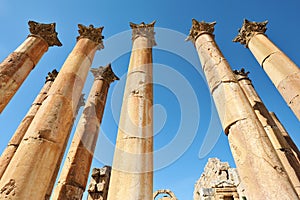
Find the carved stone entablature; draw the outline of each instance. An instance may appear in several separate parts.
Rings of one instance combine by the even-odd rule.
[[[55,30],[56,23],[46,24],[44,24],[33,21],[29,21],[28,23],[30,32],[31,34],[28,36],[38,36],[44,39],[48,44],[48,46],[62,46],[62,45],[57,36],[58,34]]]
[[[250,80],[248,76],[248,74],[251,72],[246,72],[244,68],[241,68],[241,70],[233,70],[233,74],[234,73],[237,80],[247,79]]]
[[[253,36],[257,34],[263,34],[265,33],[267,29],[266,24],[267,26],[268,21],[260,22],[251,22],[246,19],[245,18],[242,26],[243,27],[239,29],[239,33],[238,34],[233,40],[233,42],[239,42],[247,47],[248,45],[248,43]]]
[[[216,23],[216,22],[207,23],[203,21],[200,22],[194,19],[192,19],[192,26],[189,33],[188,37],[186,39],[187,41],[190,40],[195,43],[196,39],[201,35],[204,34],[209,34],[213,36],[214,36],[213,31],[214,33],[214,27]]]
[[[108,64],[108,65],[104,67],[100,66],[99,68],[92,68],[90,71],[93,73],[95,80],[103,80],[109,83],[109,84],[116,80],[119,80],[119,78],[115,75],[113,71],[112,72],[111,64]]]
[[[149,39],[151,47],[156,45],[154,34],[155,35],[154,29],[155,21],[152,22],[146,25],[143,21],[141,24],[135,24],[131,22],[130,21],[130,26],[132,29],[132,41],[133,41],[138,37],[145,37]]]
[[[55,68],[54,70],[51,71],[53,72],[48,72],[48,74],[46,78],[46,81],[44,82],[53,81],[54,81],[58,74],[58,72]]]
[[[77,41],[78,40],[82,38],[87,38],[91,40],[97,44],[98,45],[97,49],[99,50],[104,48],[103,42],[104,36],[102,36],[102,32],[104,27],[94,28],[94,26],[93,25],[89,25],[88,27],[81,24],[78,24],[78,29],[79,27],[78,33],[79,31],[80,36],[77,37]]]

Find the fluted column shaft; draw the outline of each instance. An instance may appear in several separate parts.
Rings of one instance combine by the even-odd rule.
[[[239,35],[235,38],[234,42],[240,42],[246,45],[252,53],[258,62],[262,67],[265,71],[288,105],[300,121],[300,70],[298,66],[286,55],[264,34],[267,28],[266,27],[267,22],[258,23],[245,20],[243,26],[240,30]]]
[[[247,73],[246,74],[243,70],[239,71],[234,71],[237,79],[241,87],[249,101],[269,138],[276,152],[294,187],[299,197],[300,197],[300,164],[294,154],[292,149],[282,134],[280,130],[277,126],[275,122],[259,96],[254,88],[251,81],[248,77]]]
[[[153,186],[153,125],[152,112],[153,98],[152,75],[152,46],[155,44],[154,39],[154,22],[150,24],[143,24],[137,25],[132,23],[131,26],[133,30],[133,44],[128,71],[121,112],[120,116],[119,127],[114,156],[108,195],[108,200],[122,200],[125,198],[135,200],[141,199],[146,200],[152,200]]]
[[[215,23],[211,23],[199,22],[193,19],[193,25],[191,29],[189,39],[193,40],[197,51],[213,98],[225,133],[227,134],[232,154],[242,181],[246,187],[247,196],[251,199],[299,199],[283,168],[273,147],[247,98],[238,83],[228,63],[214,40],[213,32]]]
[[[31,106],[29,110],[21,122],[10,141],[9,142],[7,147],[3,152],[0,158],[0,180],[2,176],[7,167],[15,153],[25,134],[28,128],[40,107],[45,99],[48,92],[54,80],[57,75],[57,71],[53,70],[51,74],[50,72],[46,78],[46,81],[44,85],[34,101]]]
[[[0,64],[0,113],[1,113],[25,80],[31,71],[36,65],[39,61],[43,55],[48,49],[48,47],[53,45],[62,46],[58,39],[55,30],[55,23],[51,24],[40,24],[29,20],[30,31],[31,33],[25,41],[12,53]]]
[[[48,96],[40,108],[35,116],[10,164],[4,174],[0,182],[0,198],[19,199],[35,199],[39,200],[44,198],[57,164],[65,143],[68,138],[68,132],[73,122],[73,118],[76,112],[78,102],[90,67],[96,51],[102,44],[102,28],[96,29],[91,26],[87,28],[82,25],[79,30],[80,36],[75,47],[66,60],[60,71],[55,81],[48,92]],[[92,35],[96,37],[89,37]]]
[[[118,79],[112,72],[110,65],[106,67],[102,67],[98,69],[93,69],[92,71],[95,77],[90,93],[75,131],[74,137],[71,145],[59,179],[57,187],[55,189],[53,199],[81,199],[86,186],[91,165],[101,123],[105,106],[109,86],[111,82]]]

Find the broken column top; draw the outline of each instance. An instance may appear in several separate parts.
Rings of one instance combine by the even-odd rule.
[[[119,80],[119,78],[115,75],[113,71],[112,70],[110,62],[106,67],[101,66],[98,68],[92,68],[90,71],[93,73],[95,81],[96,80],[103,80],[109,83],[109,84],[116,80]]]
[[[186,40],[190,40],[194,43],[199,36],[203,34],[209,34],[213,36],[214,36],[213,31],[214,33],[214,27],[216,23],[217,22],[206,23],[208,22],[202,21],[197,21],[196,19],[192,19],[192,26],[190,30],[189,34]]]
[[[104,36],[102,36],[102,32],[104,27],[95,28],[93,25],[89,25],[88,27],[81,24],[78,24],[78,29],[79,27],[78,33],[79,31],[80,36],[77,37],[77,41],[82,38],[87,38],[93,41],[94,42],[98,45],[97,48],[99,50],[104,48],[103,42]]]
[[[156,21],[154,21],[146,25],[144,22],[137,24],[130,22],[130,26],[132,29],[132,41],[139,37],[145,37],[149,39],[151,47],[156,45],[154,34],[155,36],[154,27]]]
[[[54,23],[47,24],[39,23],[34,21],[30,21],[28,22],[30,33],[32,33],[28,36],[38,36],[42,38],[47,42],[48,46],[62,46],[62,45],[57,36],[58,34],[55,30],[55,28],[56,24]]]
[[[58,72],[55,68],[54,70],[51,71],[53,72],[48,72],[48,75],[47,75],[45,83],[49,81],[54,81],[58,74]]]
[[[239,69],[241,70],[233,70],[233,74],[234,73],[236,78],[238,81],[244,79],[250,80],[251,81],[248,76],[249,72],[250,74],[249,70],[247,73],[244,68]]]
[[[238,34],[233,40],[233,42],[239,42],[247,47],[248,47],[248,43],[253,36],[257,34],[265,34],[267,27],[266,26],[268,22],[267,20],[263,22],[252,22],[246,19],[245,18],[242,26],[243,27],[239,29],[239,33]]]

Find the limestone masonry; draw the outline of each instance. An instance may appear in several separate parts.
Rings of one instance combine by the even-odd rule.
[[[111,83],[119,79],[113,71],[111,63],[101,67],[90,69],[97,50],[104,49],[102,32],[104,27],[78,25],[78,35],[75,46],[66,59],[59,72],[55,70],[49,72],[44,85],[16,130],[0,158],[0,199],[19,200],[81,200],[87,191],[89,200],[179,200],[170,189],[153,190],[154,161],[153,104],[153,48],[156,44],[155,37],[155,21],[149,23],[129,24],[132,30],[132,48],[128,68],[112,166],[91,169],[92,163]],[[236,168],[231,168],[227,162],[222,162],[216,158],[209,159],[201,176],[195,185],[194,200],[300,200],[300,151],[284,126],[273,112],[269,111],[254,87],[247,71],[243,68],[233,70],[217,44],[214,33],[216,22],[209,23],[192,19],[192,25],[187,40],[192,42],[197,53],[224,132],[227,137]],[[300,68],[284,54],[265,34],[267,22],[252,22],[245,19],[243,24],[234,40],[249,49],[271,80],[296,117],[300,120]],[[38,62],[51,46],[62,46],[55,29],[56,23],[46,24],[29,21],[29,35],[21,45],[0,63],[0,113],[4,110]],[[89,71],[95,76],[86,102],[82,93]],[[61,165],[80,106],[84,106],[81,114],[63,165]],[[107,154],[107,149],[101,145],[100,149]]]

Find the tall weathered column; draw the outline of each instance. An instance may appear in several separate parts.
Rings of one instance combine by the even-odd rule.
[[[118,135],[117,137],[111,176],[108,196],[108,200],[139,199],[148,200],[152,200],[153,186],[153,114],[152,110],[153,100],[152,73],[152,48],[155,44],[154,33],[154,22],[147,24],[144,23],[138,24],[129,23],[132,29],[132,35],[133,45],[130,60],[120,117]]]
[[[241,70],[235,70],[234,72],[237,79],[241,87],[249,101],[255,112],[258,118],[265,130],[276,152],[294,187],[299,197],[300,197],[300,164],[294,154],[292,149],[285,139],[280,130],[277,126],[275,122],[259,96],[255,90],[250,79],[249,80],[248,73],[243,69]]]
[[[77,44],[66,60],[54,82],[49,90],[47,99],[42,104],[26,133],[20,145],[3,176],[0,182],[0,199],[4,198],[13,199],[44,199],[46,192],[56,168],[65,143],[68,138],[68,132],[73,124],[73,120],[85,81],[94,56],[97,49],[103,48],[102,41],[102,31],[103,27],[99,28],[94,28],[91,24],[88,28],[79,24],[79,31],[80,35],[77,39]]]
[[[82,114],[75,131],[73,140],[71,145],[59,179],[57,187],[55,189],[54,194],[52,199],[81,199],[86,186],[91,165],[99,131],[100,123],[101,123],[106,101],[108,91],[110,83],[118,79],[113,72],[110,65],[91,70],[95,78]]]
[[[274,149],[254,111],[243,91],[239,85],[231,69],[229,64],[226,60],[215,42],[213,33],[215,22],[211,23],[199,22],[193,19],[192,27],[188,39],[193,41],[197,51],[213,98],[225,133],[228,137],[230,146],[240,177],[246,188],[247,196],[251,199],[299,199],[282,166]]]
[[[31,33],[25,41],[12,53],[0,64],[0,114],[6,106],[22,84],[32,70],[47,50],[49,46],[62,46],[62,45],[57,37],[57,32],[55,32],[55,23],[49,24],[41,24],[33,21],[29,21],[28,23],[30,27],[29,29]]]
[[[47,78],[46,76],[46,80],[45,84],[41,90],[32,104],[31,108],[29,110],[21,122],[10,141],[9,142],[7,147],[3,152],[0,158],[0,180],[2,176],[7,167],[15,153],[25,134],[28,128],[40,107],[45,99],[48,92],[50,88],[58,73],[55,69],[51,73],[49,72]]]
[[[58,161],[56,165],[56,168],[53,174],[45,196],[45,200],[49,200],[52,194],[53,190],[56,180],[57,176],[61,166],[61,163],[63,159],[66,148],[68,144],[68,140],[65,140],[65,142]],[[70,128],[67,132],[67,138],[70,135],[73,127],[74,121],[75,121],[78,114],[80,108],[85,105],[85,103],[84,94],[82,94],[78,103],[77,106],[75,114],[73,117],[72,123],[72,127],[71,125]]]
[[[275,44],[273,44],[265,34],[267,21],[259,23],[255,22],[251,22],[245,19],[242,27],[239,31],[238,36],[232,41],[239,42],[245,45],[252,53],[258,62],[262,67],[265,71],[288,105],[300,121],[300,70],[296,64],[291,61]]]

